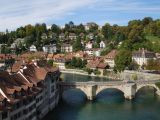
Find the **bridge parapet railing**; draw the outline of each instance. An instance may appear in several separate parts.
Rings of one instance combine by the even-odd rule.
[[[99,85],[103,86],[108,85],[113,85],[111,86],[116,85],[128,84],[128,83],[121,81],[122,82],[116,81],[118,82],[61,82],[58,84],[63,85]]]
[[[160,82],[160,79],[158,79],[154,80],[150,81],[152,80],[143,80],[135,81],[136,84],[154,84],[158,82]]]
[[[128,82],[126,81],[116,81],[102,82],[96,82],[92,81],[86,82],[59,82],[60,85],[99,85],[103,86],[108,85],[120,85],[131,84],[135,84],[133,83],[138,84],[154,84],[158,82],[160,82],[160,78],[159,80],[151,80],[153,81],[145,80],[141,80],[129,82],[131,81]]]

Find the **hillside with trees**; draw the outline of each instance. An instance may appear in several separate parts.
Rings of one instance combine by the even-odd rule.
[[[60,28],[57,24],[53,24],[50,29],[47,29],[46,23],[33,25],[28,25],[18,28],[14,31],[10,31],[6,30],[5,34],[0,34],[0,44],[4,44],[8,47],[2,47],[1,49],[2,53],[11,53],[10,46],[17,38],[21,38],[25,39],[25,43],[19,45],[16,50],[19,54],[24,51],[28,50],[29,46],[33,44],[36,46],[39,51],[41,51],[43,46],[49,44],[55,44],[58,46],[65,42],[72,44],[73,46],[74,51],[82,50],[84,48],[79,44],[83,42],[84,43],[90,40],[91,39],[87,36],[91,33],[93,34],[95,43],[93,47],[97,48],[101,40],[106,41],[107,45],[102,54],[106,54],[108,52],[113,49],[126,50],[132,51],[137,50],[140,48],[145,48],[151,51],[156,52],[160,52],[160,19],[153,20],[152,18],[148,17],[145,18],[141,20],[135,20],[129,21],[127,26],[109,25],[111,24],[107,23],[100,29],[98,25],[91,26],[89,30],[86,30],[84,25],[80,24],[76,25],[72,22],[67,23],[64,28]],[[60,41],[59,36],[62,32],[63,33],[67,36],[71,33],[73,33],[78,36],[76,41],[75,39],[75,41],[67,39],[64,41]],[[46,35],[47,37],[43,39],[42,36],[43,36]],[[48,37],[51,36],[53,37]]]

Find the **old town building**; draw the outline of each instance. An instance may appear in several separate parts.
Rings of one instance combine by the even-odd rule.
[[[51,67],[46,64],[45,66],[39,66],[43,64],[36,62],[35,62],[31,64],[25,64],[27,65],[21,67],[18,71],[13,73],[3,72],[0,73],[0,120],[38,120],[45,116],[49,111],[53,110],[54,107],[58,104],[59,94],[57,82],[58,82],[60,74],[59,69]]]
[[[143,48],[141,49],[140,49],[137,51],[133,52],[132,56],[132,60],[136,62],[138,65],[143,66],[141,65],[146,65],[148,60],[151,59],[156,59],[156,56],[154,52],[149,52],[151,51],[146,50]]]

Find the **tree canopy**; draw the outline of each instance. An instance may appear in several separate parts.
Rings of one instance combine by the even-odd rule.
[[[121,51],[120,50],[118,54],[115,58],[115,68],[114,68],[117,72],[121,72],[125,70],[126,69],[130,69],[127,67],[131,64],[132,60],[131,53],[130,51],[122,50]]]

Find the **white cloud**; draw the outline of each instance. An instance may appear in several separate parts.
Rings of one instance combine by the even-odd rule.
[[[39,23],[51,21],[58,21],[62,19],[67,18],[67,16],[73,16],[78,17],[84,15],[78,14],[74,11],[78,10],[85,11],[88,20],[90,15],[91,16],[95,18],[99,15],[107,14],[109,16],[108,20],[112,23],[119,22],[123,22],[127,16],[122,19],[118,19],[122,12],[124,13],[128,13],[132,16],[132,13],[159,14],[160,10],[160,1],[156,0],[152,1],[148,0],[150,2],[148,2],[144,0],[0,0],[1,5],[0,10],[0,31],[6,29],[6,28],[10,29],[14,29],[20,26],[28,24],[34,24],[38,22]],[[115,12],[117,13],[117,17],[112,18],[113,16],[111,12]],[[99,23],[102,23],[103,20],[100,20]],[[100,19],[102,18],[98,18],[96,19]],[[99,21],[94,21],[97,22]]]
[[[66,15],[72,15],[75,13],[71,11],[73,11],[76,9],[86,6],[95,2],[97,0],[7,0],[9,1],[4,1],[1,3],[0,12],[0,30],[5,30],[6,28],[11,29],[13,29],[20,26],[28,24],[34,24],[38,22],[45,22],[49,20],[50,19],[54,19],[52,20],[58,19],[65,16]]]

